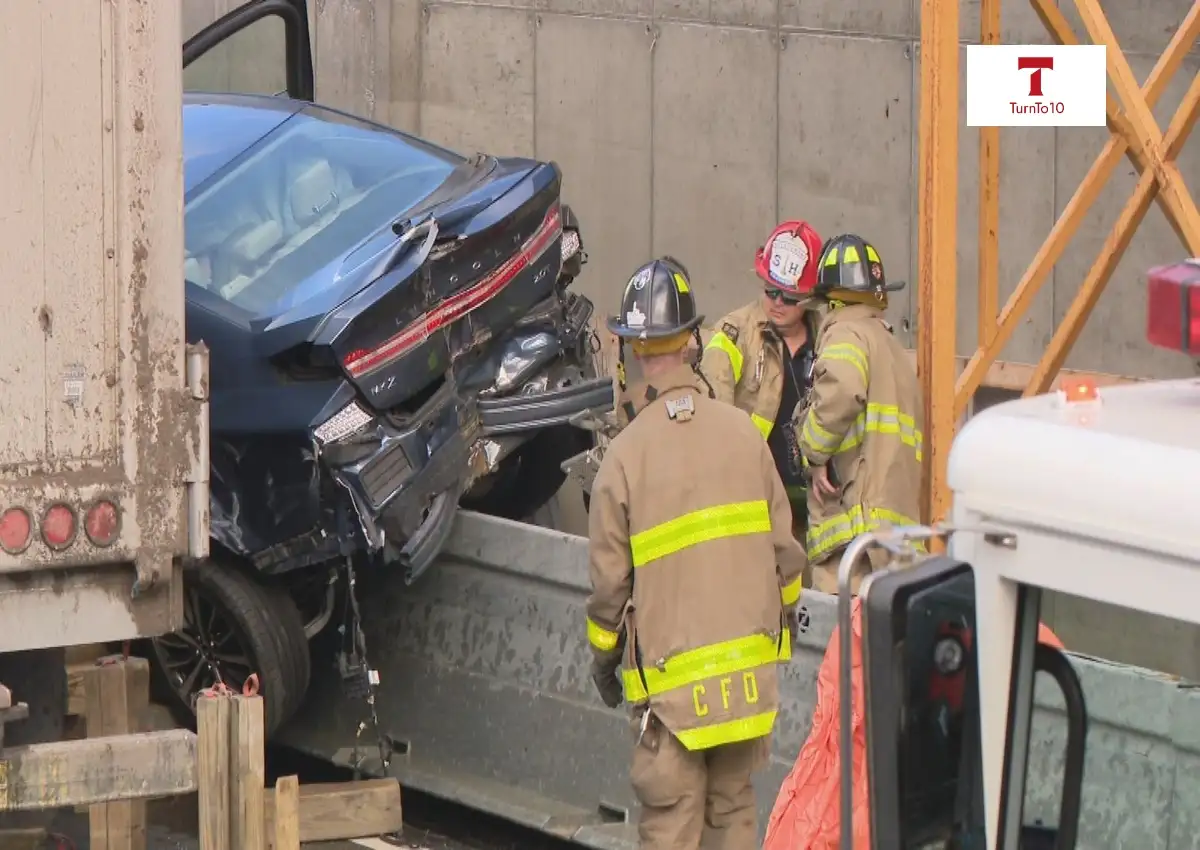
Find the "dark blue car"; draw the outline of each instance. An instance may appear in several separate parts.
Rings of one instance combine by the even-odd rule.
[[[567,289],[586,260],[576,219],[560,198],[561,175],[555,163],[478,155],[468,158],[383,126],[315,105],[307,17],[303,0],[252,0],[193,37],[183,46],[185,67],[259,20],[270,19],[286,33],[286,92],[270,95],[187,93],[184,98],[185,258],[188,339],[210,347],[212,560],[188,570],[185,631],[155,639],[152,654],[160,679],[183,706],[218,679],[238,688],[254,672],[265,698],[268,729],[274,730],[298,708],[309,679],[308,640],[330,622],[338,577],[347,566],[396,571],[411,583],[435,561],[460,505],[522,519],[548,501],[563,483],[562,461],[592,447],[592,433],[573,424],[613,408],[613,382],[597,375],[591,301]]]

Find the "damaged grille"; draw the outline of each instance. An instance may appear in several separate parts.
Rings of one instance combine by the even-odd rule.
[[[411,471],[411,466],[400,443],[396,442],[382,452],[369,464],[360,471],[360,479],[363,489],[372,506],[377,509],[399,486]]]

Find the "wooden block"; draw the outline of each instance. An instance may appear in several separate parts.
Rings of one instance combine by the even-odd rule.
[[[232,696],[230,756],[230,826],[231,846],[237,850],[263,850],[266,846],[264,813],[265,779],[265,737],[263,703],[261,696]]]
[[[108,647],[104,643],[78,645],[65,648],[65,664],[69,667],[75,665],[92,665],[97,660],[110,654]]]
[[[272,850],[300,850],[301,843],[300,834],[299,791],[298,778],[294,776],[280,777],[276,783],[274,796],[274,827],[270,835],[273,839]]]
[[[186,794],[197,790],[196,761],[197,737],[187,729],[164,732],[123,735],[9,748],[3,752],[0,769],[5,781],[0,784],[0,811],[46,809]]]
[[[112,656],[95,661],[91,667],[81,670],[85,698],[86,730],[89,738],[123,735],[140,732],[140,719],[149,703],[149,664],[145,659]],[[146,850],[146,802],[139,799],[92,806],[89,811],[90,841],[92,850]]]
[[[201,696],[197,702],[198,753],[197,766],[200,850],[231,850],[230,835],[229,765],[230,720],[232,709],[232,698],[220,696]]]
[[[301,843],[331,841],[378,836],[400,831],[403,827],[401,790],[396,778],[386,778],[323,784],[300,785],[299,790],[299,835]],[[266,835],[270,838],[275,834],[274,824],[276,803],[274,793],[268,793],[265,802]],[[272,845],[268,850],[286,850]]]

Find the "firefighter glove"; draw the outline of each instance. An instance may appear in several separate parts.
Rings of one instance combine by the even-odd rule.
[[[592,664],[592,677],[601,698],[605,705],[610,708],[617,708],[623,701],[623,689],[618,673],[618,668],[604,663],[597,659]]]

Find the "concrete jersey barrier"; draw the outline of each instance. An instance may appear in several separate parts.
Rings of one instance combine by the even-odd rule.
[[[609,710],[600,703],[590,679],[583,606],[588,589],[586,539],[550,530],[462,511],[445,557],[417,585],[406,588],[400,575],[359,576],[369,659],[381,676],[378,703],[380,726],[395,748],[390,770],[403,784],[600,849],[636,849],[636,805],[626,776],[634,739],[625,709]],[[1090,716],[1080,850],[1176,850],[1200,847],[1200,696],[1191,686],[1148,671],[1072,655],[1083,682]],[[810,728],[819,666],[835,622],[834,599],[820,593],[806,593],[807,627],[782,678],[782,704],[769,767],[756,777],[762,831],[778,790]],[[379,770],[374,733],[368,728],[356,737],[358,723],[369,716],[364,702],[343,697],[326,645],[314,644],[314,680],[307,705],[279,736],[285,744],[345,764],[356,758],[367,774]],[[1061,698],[1052,682],[1039,679],[1026,820],[1056,822],[1065,740]]]

